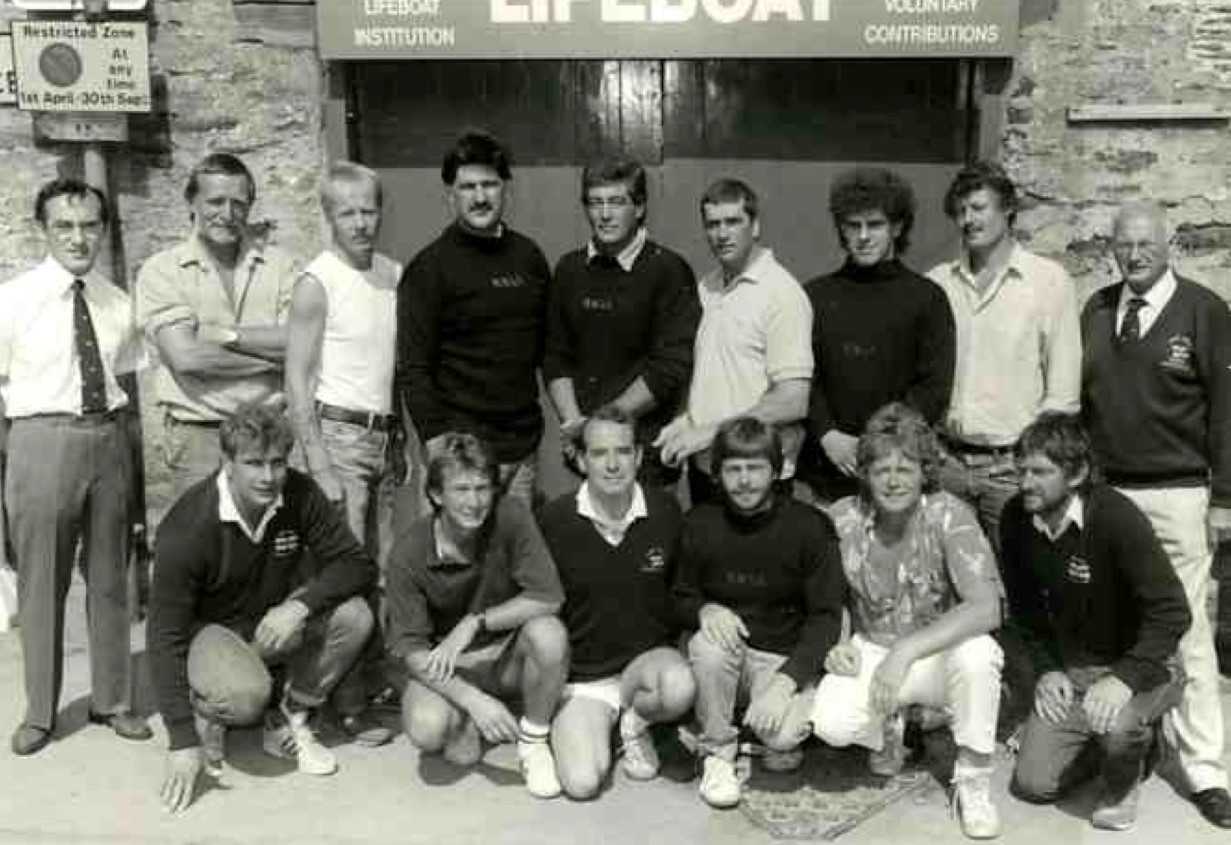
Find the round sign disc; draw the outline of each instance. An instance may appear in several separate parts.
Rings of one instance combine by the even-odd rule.
[[[79,80],[83,71],[83,63],[81,57],[75,48],[68,43],[58,42],[49,45],[41,51],[38,60],[39,70],[48,83],[62,88],[71,86]]]

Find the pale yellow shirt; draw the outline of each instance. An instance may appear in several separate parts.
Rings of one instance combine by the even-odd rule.
[[[796,278],[775,259],[772,250],[759,247],[742,275],[725,285],[721,267],[704,275],[698,285],[703,312],[695,342],[695,362],[687,406],[690,419],[696,425],[715,424],[753,409],[773,384],[792,379],[812,379],[814,363],[811,341],[813,315],[811,304]],[[783,478],[791,478],[802,441],[802,424],[782,426],[785,457]],[[698,466],[708,472],[708,451],[698,457]]]
[[[1039,413],[1051,410],[1072,413],[1079,409],[1081,372],[1081,341],[1076,289],[1061,264],[1031,253],[1015,243],[1002,272],[980,291],[964,257],[934,267],[927,275],[946,292],[955,317],[957,356],[953,393],[944,426],[948,434],[963,441],[998,446],[1012,445]]]
[[[74,334],[72,274],[50,256],[35,267],[0,286],[0,389],[7,417],[18,418],[41,414],[80,414],[82,384]],[[119,385],[115,376],[143,369],[147,360],[128,294],[94,271],[84,276],[84,294],[102,358],[108,410],[114,410],[126,405],[129,397]]]
[[[194,235],[186,240],[149,258],[138,273],[136,288],[137,320],[152,345],[161,328],[179,322],[230,326],[268,326],[286,323],[293,286],[298,273],[294,261],[279,249],[247,243],[234,271],[234,294],[233,298]],[[274,372],[241,378],[172,372],[165,361],[155,379],[155,401],[164,406],[174,418],[186,421],[220,421],[245,403],[265,401],[282,390],[282,372]]]

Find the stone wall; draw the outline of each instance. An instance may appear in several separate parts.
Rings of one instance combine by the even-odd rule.
[[[1024,239],[1036,250],[1060,258],[1071,269],[1083,296],[1114,279],[1105,244],[1117,203],[1130,198],[1151,197],[1163,202],[1176,233],[1174,253],[1177,267],[1231,299],[1231,125],[1225,120],[1071,123],[1066,116],[1067,107],[1100,104],[1205,103],[1231,112],[1231,3],[1226,0],[1061,0],[1051,17],[1023,28],[1023,46],[1008,86],[1001,144],[1002,159],[1025,190],[1026,206],[1018,222]]]
[[[300,255],[311,255],[321,247],[321,224],[316,200],[317,176],[322,158],[321,106],[324,90],[320,63],[310,41],[296,45],[272,44],[243,15],[246,6],[227,0],[151,0],[148,18],[151,26],[151,65],[155,94],[155,114],[130,119],[131,142],[110,153],[111,181],[122,224],[122,252],[130,279],[144,258],[183,237],[189,225],[182,190],[190,167],[208,152],[225,151],[241,155],[257,175],[258,197],[252,220],[271,230],[272,240]],[[80,156],[73,145],[34,141],[30,115],[7,106],[0,113],[0,233],[0,278],[6,278],[41,255],[41,238],[31,219],[31,200],[39,184],[57,175],[80,175]],[[0,6],[0,22],[23,15],[5,3]]]

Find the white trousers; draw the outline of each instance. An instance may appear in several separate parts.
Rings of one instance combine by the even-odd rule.
[[[966,640],[952,648],[916,661],[907,673],[898,696],[899,705],[917,704],[946,709],[950,716],[955,741],[959,746],[983,755],[994,751],[1000,692],[1000,675],[1004,660],[1001,648],[990,635],[980,635]],[[873,710],[869,703],[872,674],[888,653],[887,649],[855,635],[852,640],[860,655],[859,673],[855,676],[825,675],[817,688],[812,719],[816,735],[829,745],[838,747],[855,744],[877,751],[882,749],[886,714]]]
[[[1192,615],[1192,624],[1180,641],[1177,653],[1187,679],[1181,703],[1164,717],[1165,734],[1174,741],[1181,768],[1193,791],[1227,786],[1227,773],[1223,763],[1224,731],[1219,695],[1219,676],[1213,635],[1206,608],[1212,559],[1206,528],[1210,492],[1205,488],[1117,488],[1137,505],[1149,519],[1186,593]]]

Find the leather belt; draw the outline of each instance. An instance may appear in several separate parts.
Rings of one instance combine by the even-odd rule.
[[[32,420],[54,422],[63,422],[76,424],[95,425],[115,422],[120,418],[121,409],[105,411],[93,411],[80,414],[60,413],[39,413],[16,418],[12,421],[27,420]]]
[[[993,456],[1012,455],[1014,451],[1014,445],[999,445],[983,444],[960,440],[949,437],[942,437],[943,444],[949,451],[977,455],[988,455]]]
[[[317,401],[316,405],[318,416],[323,419],[354,425],[370,430],[386,432],[394,428],[395,420],[394,415],[359,411],[340,407]]]

